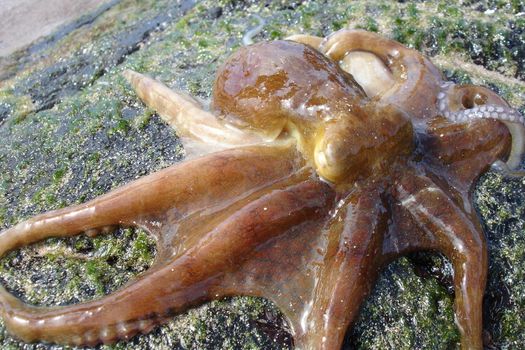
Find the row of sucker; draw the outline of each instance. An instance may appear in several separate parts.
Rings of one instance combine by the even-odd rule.
[[[161,314],[151,313],[140,319],[121,321],[115,324],[103,325],[87,331],[82,334],[70,334],[64,342],[76,346],[95,346],[102,343],[107,344],[113,343],[118,340],[128,340],[139,333],[145,334],[150,332],[154,327],[166,321],[177,313],[168,307],[167,310]],[[19,314],[29,311],[37,310],[35,306],[26,305],[4,288],[0,286],[0,308],[3,312],[3,316],[7,321],[7,325],[9,329],[9,319],[13,320],[27,322],[31,322],[30,320],[24,321],[25,317]],[[81,232],[87,236],[92,238],[100,234],[107,234],[115,232],[121,226],[117,225],[104,225],[104,226],[89,228]],[[50,326],[49,322],[56,324],[56,318],[48,320],[43,319],[35,319],[33,326],[44,330],[46,327]],[[94,310],[86,310],[81,318],[91,318],[93,314]],[[27,341],[31,341],[34,339],[23,339]],[[52,343],[56,340],[49,339]]]
[[[450,90],[455,84],[451,82],[446,82],[441,87],[441,91],[437,96],[437,104],[439,112],[446,118],[453,122],[460,123],[464,123],[479,119],[496,119],[498,120],[521,124],[525,126],[525,117],[520,114],[516,109],[502,106],[488,104],[457,111],[451,111],[449,104],[449,98]]]
[[[521,165],[522,159],[525,152],[525,117],[521,115],[519,111],[508,106],[491,103],[481,104],[476,104],[470,108],[461,109],[457,111],[453,111],[450,105],[451,96],[455,96],[452,90],[457,86],[452,82],[448,81],[441,85],[441,91],[438,93],[436,102],[439,113],[444,117],[454,123],[466,123],[481,119],[491,119],[503,122],[507,127],[512,137],[512,142],[511,151],[503,168],[509,170],[515,170]],[[500,165],[495,168],[501,168]]]
[[[145,334],[152,332],[153,328],[167,320],[169,317],[173,316],[174,312],[169,311],[163,316],[153,313],[142,319],[122,321],[115,324],[102,326],[102,327],[88,331],[81,335],[72,336],[70,341],[72,345],[79,346],[95,346],[99,344],[110,344],[120,340],[129,341],[134,336],[140,333]]]
[[[97,236],[102,233],[107,234],[115,232],[118,228],[118,226],[111,225],[107,225],[99,228],[92,228],[88,229],[83,232],[87,237],[93,238]]]
[[[115,324],[101,326],[87,331],[82,334],[71,334],[67,335],[67,340],[63,338],[61,342],[76,346],[95,346],[102,343],[105,344],[113,343],[118,340],[128,340],[139,333],[145,334],[150,332],[156,326],[164,322],[176,313],[169,309],[164,315],[160,315],[152,313],[143,318],[134,320],[122,321]],[[18,322],[26,317],[19,317],[20,312],[25,313],[34,307],[26,306],[2,287],[0,287],[0,304],[3,311],[3,317],[6,321],[8,329],[11,320]],[[54,323],[58,320],[55,318],[49,320],[43,319],[28,321],[28,327],[44,330],[50,321]],[[85,311],[85,318],[91,318],[94,310]],[[31,335],[30,338],[22,339],[26,341],[34,341]],[[48,341],[54,342],[57,339],[48,339]],[[41,339],[45,340],[45,333]]]

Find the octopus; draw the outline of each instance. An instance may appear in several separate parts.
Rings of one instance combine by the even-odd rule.
[[[462,349],[482,349],[482,302],[487,276],[487,244],[471,201],[473,183],[487,168],[514,169],[519,165],[524,147],[524,118],[497,94],[481,86],[454,84],[443,79],[439,70],[423,55],[398,43],[367,31],[343,29],[324,38],[298,34],[283,40],[257,43],[240,48],[227,59],[217,72],[210,109],[186,94],[172,90],[156,80],[128,69],[123,73],[140,98],[174,128],[193,156],[181,163],[139,179],[88,202],[38,215],[0,232],[0,254],[49,237],[65,237],[83,233],[93,237],[116,225],[143,228],[155,238],[158,252],[152,267],[117,291],[99,299],[73,305],[50,307],[29,306],[1,287],[0,292],[1,315],[9,332],[21,340],[88,346],[126,340],[139,333],[147,333],[180,312],[207,301],[237,295],[261,296],[274,302],[288,320],[296,349],[339,349],[381,269],[397,258],[416,251],[437,251],[449,259],[454,269],[455,320],[460,333]]]

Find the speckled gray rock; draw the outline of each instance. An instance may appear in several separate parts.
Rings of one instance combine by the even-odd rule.
[[[209,98],[216,67],[240,45],[243,34],[255,24],[249,14],[257,14],[266,19],[265,29],[254,40],[274,39],[301,32],[324,35],[345,26],[363,28],[379,32],[425,52],[452,80],[488,85],[500,93],[523,112],[525,108],[524,57],[525,37],[525,17],[516,15],[525,10],[524,2],[472,1],[457,6],[449,2],[331,1],[152,1],[121,0],[71,32],[65,31],[58,40],[43,40],[36,49],[16,53],[1,70],[11,76],[0,85],[0,228],[5,228],[28,216],[93,198],[133,179],[180,161],[185,156],[176,135],[152,111],[145,109],[121,77],[122,68],[131,68],[155,76],[170,85],[205,99]],[[119,230],[113,234],[94,238],[80,237],[64,240],[53,239],[10,253],[0,261],[0,281],[27,302],[41,305],[68,304],[99,297],[114,290],[151,265],[155,252],[152,241],[143,231]],[[451,268],[442,257],[425,254],[402,259],[385,270],[364,307],[354,328],[348,332],[344,348],[375,349],[448,349],[457,347],[458,333],[453,321],[453,292],[450,284]],[[490,242],[490,272],[485,308],[486,343],[491,348],[517,349],[525,340],[525,181],[489,173],[481,179],[475,193],[476,203]],[[105,349],[277,349],[291,347],[291,340],[281,315],[269,302],[254,298],[233,298],[190,310],[148,335],[135,337],[131,342],[99,347]],[[0,345],[1,349],[62,349],[68,347],[19,343],[0,327]]]

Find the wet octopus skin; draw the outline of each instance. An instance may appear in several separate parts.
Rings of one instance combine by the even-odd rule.
[[[487,275],[487,245],[471,203],[471,186],[479,175],[495,162],[505,161],[518,141],[503,120],[522,130],[507,102],[485,88],[472,86],[451,87],[427,58],[415,51],[377,35],[363,31],[341,30],[324,39],[302,35],[283,41],[260,43],[239,49],[219,68],[213,94],[213,112],[208,112],[189,96],[172,91],[153,79],[131,71],[124,73],[141,98],[177,130],[186,145],[205,143],[215,152],[191,159],[135,181],[87,203],[38,215],[0,233],[0,254],[50,236],[95,235],[112,225],[143,227],[156,238],[158,251],[154,266],[121,289],[101,299],[70,306],[38,307],[26,305],[2,288],[0,292],[1,314],[10,333],[27,342],[38,341],[79,345],[109,343],[146,332],[180,312],[205,301],[235,295],[250,295],[268,298],[280,308],[289,321],[297,349],[340,349],[347,328],[351,325],[381,268],[396,258],[414,251],[438,250],[450,259],[454,268],[456,322],[461,333],[461,349],[482,349],[482,301]],[[492,109],[495,114],[479,115],[481,104]],[[452,93],[456,88],[464,92],[459,100]]]

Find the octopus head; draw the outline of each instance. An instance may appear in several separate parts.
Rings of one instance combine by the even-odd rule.
[[[378,106],[348,72],[344,71],[337,63],[310,46],[288,41],[274,41],[241,48],[226,61],[218,72],[214,88],[213,105],[217,113],[224,116],[230,123],[263,134],[270,140],[289,137],[296,139],[299,149],[321,177],[333,183],[351,183],[362,177],[383,169],[401,154],[406,154],[413,149],[412,127],[409,118],[403,113],[392,106]]]

